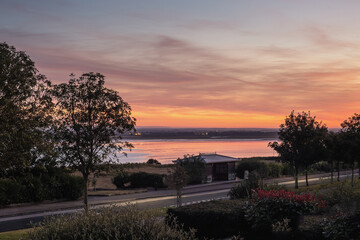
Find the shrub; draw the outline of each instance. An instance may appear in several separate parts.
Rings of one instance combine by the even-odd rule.
[[[312,212],[325,207],[325,201],[321,200],[314,195],[310,194],[304,194],[300,195],[293,192],[288,192],[284,190],[271,190],[269,191],[257,189],[254,192],[253,200],[248,203],[246,207],[246,218],[254,230],[261,230],[265,232],[271,232],[273,224],[283,221],[286,218],[290,219],[290,226],[294,231],[298,226],[298,217],[301,215]]]
[[[159,174],[152,174],[144,172],[137,172],[139,173],[134,173],[130,175],[129,179],[131,188],[138,188],[149,187],[160,188],[165,187],[164,183],[163,182],[163,176]]]
[[[160,240],[166,239],[183,240],[196,239],[193,231],[185,232],[174,220],[170,220],[167,225],[160,219],[146,212],[142,212],[133,206],[129,205],[124,207],[113,207],[101,208],[97,210],[91,210],[86,214],[82,212],[71,215],[63,215],[59,217],[47,219],[38,226],[32,229],[29,233],[27,239],[32,240],[43,240],[52,239],[65,240],[69,239],[78,240],[89,239],[106,240],[110,239],[115,240],[135,240],[133,239]]]
[[[277,163],[269,162],[271,163],[267,163],[266,166],[268,170],[268,175],[269,177],[278,178],[282,175],[283,171],[283,167],[284,168],[282,164],[281,163]]]
[[[49,172],[45,170],[34,169],[33,171],[22,176],[19,176],[15,179],[12,178],[0,179],[0,205],[2,206],[15,203],[34,202],[56,199],[67,199],[74,200],[82,196],[83,190],[83,178],[78,176],[72,176],[67,171],[60,169]]]
[[[21,202],[23,197],[22,194],[24,189],[23,186],[14,180],[10,179],[0,179],[0,206],[4,206],[12,203],[16,203]]]
[[[129,182],[130,181],[129,176],[129,174],[127,172],[121,171],[112,179],[113,184],[118,188],[116,189],[120,189],[125,188],[125,184]]]
[[[359,239],[360,239],[359,233],[360,223],[360,213],[359,211],[352,215],[348,215],[344,214],[343,215],[339,215],[333,219],[325,219],[323,225],[323,235],[325,239],[336,240]]]
[[[66,174],[62,176],[60,182],[60,186],[62,193],[62,198],[68,199],[71,200],[75,200],[82,196],[83,194],[84,188],[83,190],[84,181],[82,177],[78,176],[74,176]]]
[[[198,237],[203,238],[203,237],[210,238],[222,238],[240,234],[245,235],[249,227],[244,217],[243,202],[236,200],[224,200],[222,201],[213,201],[190,205],[177,208],[169,208],[167,214],[167,219],[170,217],[175,217],[179,223],[183,225],[185,229],[189,229],[194,228]]]
[[[256,171],[249,173],[248,179],[246,179],[241,182],[237,185],[231,188],[229,194],[228,192],[228,196],[231,198],[229,199],[239,199],[247,197],[251,197],[252,193],[252,189],[255,189],[260,187],[260,178]]]
[[[205,162],[201,156],[201,155],[196,156],[187,154],[186,156],[185,154],[183,159],[179,159],[176,161],[180,161],[181,166],[184,168],[186,173],[188,177],[187,182],[187,184],[199,184],[206,180],[205,179],[206,177],[204,173],[205,167]]]
[[[330,172],[331,170],[331,164],[330,164],[326,161],[320,161],[315,163],[310,166],[310,171],[321,172]]]
[[[258,161],[250,160],[244,160],[240,162],[239,162],[236,168],[236,176],[242,179],[244,178],[244,174],[245,170],[249,170],[247,171],[251,172],[256,170],[260,175],[263,178],[268,176],[266,165],[265,163]]]
[[[322,198],[327,201],[328,205],[332,206],[338,204],[342,205],[347,204],[352,201],[360,199],[360,192],[359,192],[355,190],[360,189],[360,181],[358,180],[354,181],[354,187],[351,187],[351,184],[349,180],[347,181],[343,181],[335,183],[334,182],[334,187],[328,191],[322,194]]]
[[[150,158],[152,159],[148,159],[148,161],[146,163],[150,165],[161,165],[161,164],[158,160],[154,159]]]

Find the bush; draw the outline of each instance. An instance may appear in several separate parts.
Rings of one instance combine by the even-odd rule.
[[[75,200],[82,196],[84,192],[84,181],[82,177],[78,176],[74,176],[66,174],[61,177],[59,183],[62,195],[62,196],[58,198],[63,198],[71,200]]]
[[[125,188],[125,184],[129,182],[130,181],[129,176],[129,174],[127,172],[121,171],[112,179],[113,184],[118,188],[116,189],[121,189]]]
[[[277,178],[284,174],[284,173],[288,174],[288,169],[285,169],[286,165],[281,163],[267,162],[267,163],[259,161],[253,160],[243,160],[237,165],[236,170],[236,176],[240,178],[244,178],[244,171],[248,169],[249,172],[256,171],[258,172],[261,178]]]
[[[304,194],[300,195],[293,192],[288,192],[284,190],[271,190],[269,191],[257,189],[253,191],[255,194],[253,200],[247,203],[246,210],[246,219],[251,225],[254,230],[257,231],[271,232],[273,224],[284,221],[285,218],[290,219],[290,226],[294,231],[298,226],[298,219],[301,215],[313,212],[321,208],[325,208],[325,201],[323,201],[310,194]]]
[[[360,199],[360,192],[358,191],[360,188],[360,181],[358,180],[354,181],[354,187],[351,187],[351,183],[350,180],[346,180],[348,181],[343,181],[335,183],[333,188],[326,192],[321,194],[322,198],[331,206],[338,204],[343,205],[345,205],[352,201]]]
[[[360,239],[359,231],[360,225],[360,212],[356,212],[355,214],[351,215],[340,215],[333,219],[325,219],[323,225],[323,235],[326,239],[335,240]]]
[[[158,160],[154,159],[150,158],[152,159],[148,159],[148,161],[146,163],[150,165],[161,165],[161,164]]]
[[[246,179],[241,182],[237,185],[231,188],[229,194],[228,192],[228,196],[231,198],[229,199],[239,199],[249,197],[251,197],[252,193],[252,189],[255,189],[260,187],[260,178],[256,171],[249,173],[248,179]]]
[[[187,232],[182,229],[174,220],[170,220],[167,225],[163,221],[147,212],[143,212],[130,205],[124,207],[113,207],[101,208],[97,210],[91,210],[86,214],[82,212],[71,215],[63,215],[59,217],[48,218],[38,226],[30,231],[27,237],[30,240],[45,240],[50,239],[65,240],[69,239],[78,240],[89,239],[106,240],[110,239],[115,240],[132,240],[136,239],[141,240],[183,240],[196,239],[193,231]]]
[[[189,229],[194,228],[198,237],[203,238],[222,238],[240,234],[245,235],[249,227],[244,217],[243,202],[236,200],[224,200],[222,201],[214,201],[202,203],[175,208],[168,209],[167,218],[175,217],[179,223],[183,225],[185,229]]]
[[[163,176],[159,174],[153,174],[142,172],[137,172],[139,173],[134,173],[130,175],[129,179],[131,188],[139,188],[148,187],[161,188],[166,187],[163,182]]]
[[[256,170],[260,175],[263,178],[267,177],[268,173],[267,172],[266,164],[262,162],[258,161],[250,160],[244,160],[240,162],[239,163],[236,168],[236,176],[242,179],[244,178],[244,174],[245,170],[249,170],[247,171],[251,172]]]
[[[12,203],[16,203],[21,202],[23,197],[22,195],[24,188],[24,187],[15,181],[11,179],[0,179],[0,206],[4,206]]]
[[[283,164],[279,163],[275,163],[269,162],[271,163],[267,163],[266,166],[268,170],[268,177],[277,178],[279,178],[283,173]]]
[[[320,161],[318,162],[317,162],[313,164],[309,167],[310,171],[321,172],[331,172],[331,164],[326,161]]]
[[[183,159],[178,159],[178,161],[180,161],[181,166],[184,168],[186,173],[188,177],[187,182],[187,184],[199,184],[203,182],[204,182],[206,177],[204,173],[205,167],[205,162],[201,156],[202,155],[197,156],[191,155],[187,154],[189,155],[185,155]]]
[[[0,205],[2,206],[15,203],[34,202],[56,199],[65,199],[74,200],[79,198],[83,193],[83,178],[78,176],[73,176],[63,169],[54,169],[50,171],[43,169],[38,169],[34,168],[33,171],[22,176],[19,176],[15,179],[11,178],[0,179]]]

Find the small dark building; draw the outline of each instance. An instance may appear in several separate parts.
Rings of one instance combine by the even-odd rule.
[[[209,182],[217,181],[236,180],[235,167],[236,162],[240,161],[241,159],[222,155],[214,153],[202,153],[200,154],[199,154],[204,160],[206,164],[205,168],[207,179],[206,177],[206,182],[211,183]]]

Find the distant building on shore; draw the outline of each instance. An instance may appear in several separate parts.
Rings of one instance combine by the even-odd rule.
[[[236,162],[240,161],[242,159],[238,158],[235,158],[218,154],[216,152],[214,153],[201,153],[197,156],[196,157],[200,156],[205,162],[205,169],[206,183],[210,183],[214,181],[221,181],[234,180],[236,179],[235,166]]]

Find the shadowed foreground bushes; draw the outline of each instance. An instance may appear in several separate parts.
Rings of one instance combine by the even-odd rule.
[[[243,235],[249,228],[244,216],[244,208],[243,210],[244,202],[230,200],[228,201],[214,201],[174,208],[170,208],[167,213],[168,215],[167,219],[176,218],[179,223],[183,225],[185,229],[189,229],[194,228],[198,237],[211,239],[212,238],[222,238],[240,234]]]
[[[57,218],[51,218],[46,220],[38,226],[29,232],[27,239],[30,240],[81,240],[85,239],[108,240],[108,239],[115,240],[183,240],[196,239],[193,231],[184,231],[174,220],[170,220],[167,224],[162,220],[154,216],[147,212],[141,211],[132,205],[122,207],[115,207],[115,206],[94,210],[90,210],[87,216],[82,212],[71,215],[64,215]]]
[[[82,196],[83,190],[83,179],[82,177],[70,175],[67,171],[60,169],[33,169],[33,172],[30,173],[23,176],[18,176],[15,178],[0,178],[0,206],[5,206],[11,204],[30,202],[37,202],[45,200],[62,199],[74,200]]]

